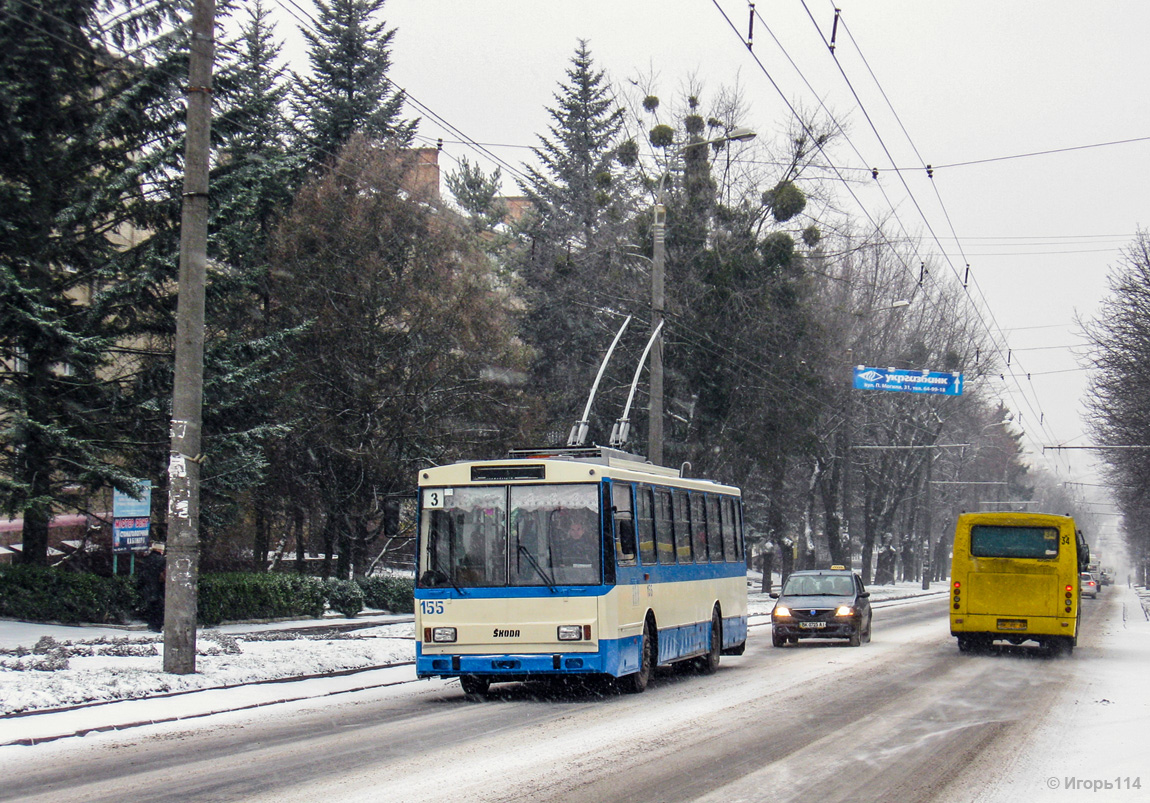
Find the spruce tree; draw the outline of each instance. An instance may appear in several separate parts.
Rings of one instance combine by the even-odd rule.
[[[207,298],[204,437],[213,459],[204,471],[202,520],[205,526],[208,565],[238,548],[234,542],[224,546],[223,535],[236,528],[241,499],[250,499],[255,506],[254,560],[257,567],[266,559],[269,521],[267,506],[274,504],[267,474],[268,452],[288,433],[293,417],[285,386],[277,380],[289,369],[290,340],[299,333],[276,329],[272,324],[268,250],[271,231],[289,211],[303,161],[289,146],[292,132],[285,115],[288,91],[273,24],[262,1],[247,8],[232,62],[222,66],[217,82],[218,113],[213,128],[219,155],[211,177],[212,199],[208,250],[218,269],[210,271]]]
[[[294,103],[309,166],[315,167],[331,160],[356,132],[377,140],[392,140],[402,148],[410,145],[418,122],[401,119],[405,93],[394,87],[387,74],[391,66],[391,47],[396,31],[375,20],[386,0],[316,0],[318,14],[314,30],[302,26],[301,32],[307,42],[311,76],[296,76],[295,83],[299,87]]]
[[[129,491],[137,489],[125,454],[131,450],[133,413],[124,391],[132,383],[134,367],[125,336],[138,333],[136,288],[148,281],[125,270],[150,218],[148,202],[153,155],[164,150],[171,120],[170,92],[179,81],[164,44],[175,18],[172,5],[163,2],[131,3],[115,10],[96,0],[45,0],[35,3],[6,3],[0,16],[0,216],[0,501],[5,513],[24,517],[23,562],[47,563],[47,528],[54,511],[87,508],[94,494],[110,485]]]
[[[535,350],[534,384],[546,394],[550,417],[547,430],[534,436],[552,442],[563,437],[581,410],[600,360],[625,314],[641,312],[643,292],[636,284],[635,259],[624,255],[634,197],[632,176],[619,152],[623,142],[623,114],[603,71],[596,69],[586,41],[580,41],[555,98],[556,107],[547,109],[554,122],[534,152],[541,168],[526,167],[527,178],[520,187],[531,203],[532,215],[523,231],[522,264],[520,269],[529,306],[525,322],[527,340]],[[594,425],[594,436],[605,442],[615,408]],[[634,367],[621,358],[612,366],[627,383]]]

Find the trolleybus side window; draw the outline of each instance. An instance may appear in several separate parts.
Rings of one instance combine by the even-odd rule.
[[[737,547],[737,524],[735,513],[734,499],[730,497],[722,497],[721,501],[722,517],[722,533],[725,557],[729,563],[738,560],[739,554]]]
[[[701,492],[690,493],[691,520],[693,547],[693,551],[696,562],[705,562],[709,561],[708,551],[705,508],[704,504],[705,496]]]
[[[676,556],[679,563],[688,563],[692,562],[691,545],[691,537],[688,496],[685,491],[676,489],[673,493],[673,525]]]
[[[616,558],[619,565],[634,565],[636,561],[636,537],[632,503],[632,487],[629,483],[619,482],[614,482],[611,486],[616,552]]]
[[[643,564],[652,565],[656,563],[656,553],[654,535],[653,504],[651,487],[640,485],[636,487],[636,514],[638,528],[640,555]]]
[[[719,498],[709,493],[706,497],[707,523],[707,538],[711,562],[720,562],[724,560],[722,544],[722,538],[721,519],[719,511]]]
[[[664,489],[656,489],[655,493],[655,525],[658,562],[662,564],[674,564],[676,560],[672,523],[671,495],[669,491]]]
[[[420,585],[424,587],[449,586],[500,586],[506,584],[505,524],[506,520],[506,494],[504,488],[462,487],[453,489],[424,489],[423,494],[423,520],[425,552],[423,563],[425,570],[420,578]]]
[[[744,509],[741,500],[735,504],[738,523],[739,552],[745,562],[747,553],[745,539],[745,522],[743,512]]]

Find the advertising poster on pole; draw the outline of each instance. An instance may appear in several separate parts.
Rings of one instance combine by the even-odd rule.
[[[149,544],[151,501],[151,481],[141,481],[141,497],[137,499],[118,490],[113,491],[113,553],[125,553],[147,549]]]

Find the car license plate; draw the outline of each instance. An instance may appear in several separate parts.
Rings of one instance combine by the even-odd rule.
[[[803,629],[820,629],[825,628],[826,623],[822,621],[817,621],[813,622],[800,622],[799,627]]]
[[[1027,630],[1027,620],[1015,619],[999,619],[997,622],[997,626],[999,630]]]

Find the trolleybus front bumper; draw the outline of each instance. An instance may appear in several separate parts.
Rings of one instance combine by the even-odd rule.
[[[546,676],[607,673],[618,677],[623,664],[634,664],[637,659],[623,661],[619,649],[626,641],[635,641],[630,650],[638,654],[638,639],[600,643],[600,649],[595,652],[577,652],[482,654],[423,654],[422,645],[417,643],[416,671],[417,677],[457,677],[463,675],[474,675],[511,680]]]

